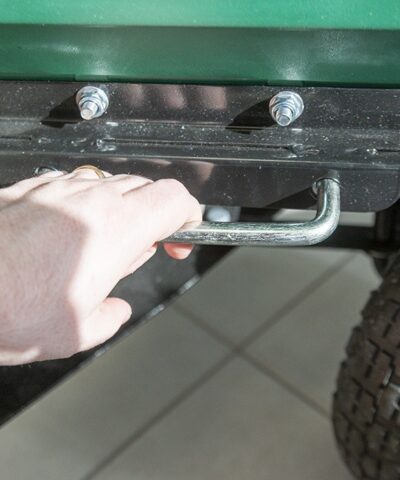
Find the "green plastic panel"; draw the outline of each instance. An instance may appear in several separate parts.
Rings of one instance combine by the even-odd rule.
[[[392,0],[245,0],[17,0],[13,2],[0,0],[0,78],[12,79],[130,81],[219,83],[311,84],[389,86],[400,86],[400,0]]]
[[[67,0],[0,0],[0,6],[2,10],[0,23],[46,24],[93,25],[183,26],[230,27],[293,28],[375,29],[395,29],[399,27],[400,3],[396,0],[241,0]]]

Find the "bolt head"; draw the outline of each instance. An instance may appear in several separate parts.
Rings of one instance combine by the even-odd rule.
[[[206,211],[206,220],[212,222],[230,222],[231,220],[231,214],[229,210],[221,206],[212,206],[214,207],[209,207]]]
[[[284,127],[289,125],[295,121],[302,113],[304,109],[304,104],[302,98],[296,92],[286,91],[282,91],[277,94],[270,100],[269,109],[271,116],[278,125]]]
[[[109,104],[109,100],[107,95],[105,91],[97,87],[91,86],[86,86],[79,90],[76,95],[76,101],[80,111],[81,117],[85,120],[91,120],[97,118],[101,116],[105,113],[107,109]]]
[[[97,117],[96,116],[98,110],[98,106],[96,102],[89,100],[82,103],[80,110],[81,117],[85,120],[90,120]]]
[[[276,110],[276,123],[281,126],[286,126],[290,124],[293,120],[293,113],[291,109],[286,107],[283,107]]]
[[[56,168],[52,166],[39,166],[35,168],[33,174],[34,176],[38,176],[51,172],[58,172],[60,171]]]

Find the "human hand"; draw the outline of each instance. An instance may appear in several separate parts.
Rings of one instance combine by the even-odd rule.
[[[131,308],[125,300],[107,297],[118,281],[136,270],[155,253],[158,241],[166,238],[187,223],[201,221],[200,205],[177,180],[161,180],[154,182],[138,176],[118,175],[99,179],[93,170],[83,169],[69,174],[53,172],[17,183],[11,187],[0,189],[0,285],[2,299],[0,305],[0,364],[5,365],[24,363],[40,360],[68,357],[80,351],[89,349],[109,339],[131,315]],[[187,245],[164,244],[167,253],[177,259],[185,258],[192,248]]]

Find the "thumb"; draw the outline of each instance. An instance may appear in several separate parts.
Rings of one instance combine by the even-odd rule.
[[[114,335],[124,323],[128,321],[132,314],[132,310],[130,306],[126,301],[119,298],[111,297],[107,297],[103,302],[93,313],[82,322],[80,332],[80,338],[79,351],[88,350],[106,341]]]

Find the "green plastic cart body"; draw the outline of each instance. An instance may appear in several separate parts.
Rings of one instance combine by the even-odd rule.
[[[0,0],[0,79],[20,79],[101,81],[269,84],[315,85],[400,86],[400,2],[396,0],[329,0],[285,0],[204,0],[200,2],[192,0],[21,0],[14,2]]]

